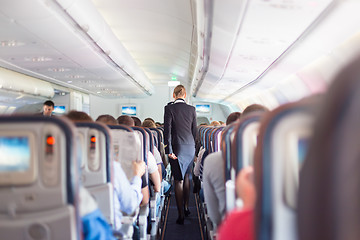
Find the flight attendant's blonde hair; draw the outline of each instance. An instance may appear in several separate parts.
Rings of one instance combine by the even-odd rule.
[[[173,93],[175,97],[176,98],[180,98],[185,96],[186,95],[186,91],[184,86],[182,85],[177,85],[174,89]]]

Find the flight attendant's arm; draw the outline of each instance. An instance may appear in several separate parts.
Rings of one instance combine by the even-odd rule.
[[[194,140],[195,141],[196,141],[197,129],[196,114],[195,107],[193,110],[193,115],[192,128],[192,132]]]
[[[173,154],[173,152],[171,144],[171,133],[172,119],[172,115],[168,108],[166,106],[164,109],[164,139],[165,149],[165,153],[169,155],[169,157],[174,158],[175,154]]]

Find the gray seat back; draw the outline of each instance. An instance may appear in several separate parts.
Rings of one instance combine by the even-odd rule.
[[[260,127],[260,131],[255,160],[255,167],[257,195],[256,212],[256,231],[258,238],[262,240],[280,240],[297,240],[296,213],[297,208],[296,201],[298,189],[299,174],[307,144],[311,137],[314,117],[312,105],[309,101],[301,101],[294,103],[286,104],[265,115]]]
[[[97,202],[99,208],[109,223],[114,225],[114,214],[113,191],[113,186],[111,180],[112,153],[110,131],[105,125],[99,123],[85,122],[76,122],[76,128],[82,143],[82,152],[83,150],[81,165],[82,172],[81,179],[83,186],[87,189]]]
[[[61,119],[37,116],[5,116],[0,118],[0,239],[80,239],[80,220],[78,210],[78,190],[79,184],[78,167],[75,150],[76,146],[73,127],[71,123]]]

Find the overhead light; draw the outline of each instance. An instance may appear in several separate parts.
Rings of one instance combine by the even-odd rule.
[[[174,87],[180,84],[180,81],[168,81],[168,86],[170,87]]]
[[[52,58],[40,56],[41,57],[26,58],[25,57],[25,61],[39,62],[43,62],[52,61]]]
[[[82,83],[90,84],[88,83],[93,83],[96,81],[90,80],[81,80],[81,84]]]
[[[84,76],[80,75],[68,75],[64,77],[67,77],[65,78],[77,79],[84,78]]]
[[[3,47],[12,47],[21,46],[25,44],[22,42],[20,42],[12,40],[7,40],[9,41],[0,41],[0,46]]]
[[[70,71],[70,69],[66,68],[50,68],[47,70],[55,72],[61,72]]]

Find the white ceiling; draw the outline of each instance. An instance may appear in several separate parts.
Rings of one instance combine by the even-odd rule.
[[[94,4],[119,40],[129,52],[139,66],[149,78],[153,84],[166,84],[175,75],[179,81],[187,82],[191,45],[191,39],[193,32],[192,12],[191,11],[190,1],[169,0],[165,1],[161,0],[144,1],[108,0],[93,0]]]
[[[188,0],[47,0],[1,0],[0,5],[0,66],[64,86],[105,97],[145,97],[154,93],[154,86],[165,84],[174,77],[190,89],[192,95],[198,100],[236,104],[240,106],[256,101],[263,103],[268,101],[273,105],[289,98],[273,89],[276,84],[333,48],[360,30],[359,21],[355,10],[359,7],[359,0],[216,0],[212,1]],[[327,26],[333,24],[333,29],[321,35],[323,22],[327,22]],[[340,29],[335,26],[341,17],[348,19]],[[324,48],[311,50],[311,46],[321,46],[321,41],[325,41]],[[332,17],[333,12],[340,11],[339,16]],[[304,88],[304,95],[311,90]]]
[[[333,0],[253,0],[242,3],[239,1],[230,1],[228,0],[229,4],[223,4],[223,2],[215,1],[214,14],[214,19],[212,47],[210,66],[205,83],[206,87],[203,87],[198,93],[198,97],[209,98],[215,98],[221,100],[260,77],[265,70],[273,63],[294,43],[324,10]],[[230,23],[223,20],[225,11],[229,14],[232,18]],[[239,9],[243,9],[239,15]],[[237,4],[238,7],[234,9]]]

